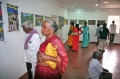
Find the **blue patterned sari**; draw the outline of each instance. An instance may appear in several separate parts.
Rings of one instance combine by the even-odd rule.
[[[82,47],[85,47],[83,48],[88,47],[88,45],[90,41],[89,31],[89,27],[87,26],[82,26],[83,30],[83,40]]]

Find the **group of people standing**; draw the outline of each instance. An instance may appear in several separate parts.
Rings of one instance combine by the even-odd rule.
[[[93,52],[93,57],[89,64],[88,72],[89,72],[90,79],[112,79],[112,73],[111,73],[106,69],[104,69],[101,65],[100,61],[102,60],[103,54],[105,51],[105,45],[107,44],[105,44],[107,40],[110,40],[109,45],[113,45],[114,39],[116,32],[116,27],[115,23],[114,25],[115,21],[112,21],[112,23],[109,28],[108,30],[106,22],[105,24],[104,22],[103,27],[98,27],[101,25],[97,24],[98,28],[96,30],[97,41],[98,49],[97,51]]]
[[[109,45],[113,45],[114,41],[114,39],[116,32],[116,27],[117,29],[115,22],[116,21],[112,21],[112,25],[111,23],[109,28],[107,28],[107,24],[105,23],[104,22],[103,27],[99,27],[101,26],[98,24],[96,25],[98,26],[96,30],[97,42],[98,48],[100,51],[104,51],[106,43],[107,42],[109,41]]]
[[[41,32],[45,37],[45,39],[44,40],[40,38],[39,34],[33,27],[31,22],[29,21],[24,22],[22,25],[23,30],[26,34],[24,46],[24,50],[25,50],[23,58],[26,63],[26,66],[28,74],[28,79],[61,79],[66,69],[68,61],[68,57],[67,56],[66,51],[62,42],[60,38],[56,35],[55,36],[55,32],[57,32],[58,28],[58,26],[54,20],[50,19],[47,19],[43,21],[42,25]],[[83,42],[81,47],[83,48],[87,48],[90,41],[89,28],[86,21],[84,24],[85,25],[79,28],[79,24],[76,24],[76,26],[74,26],[74,22],[71,22],[71,24],[68,35],[68,43],[67,43],[69,48],[72,48],[73,51],[78,51],[79,49],[79,35],[82,34],[83,34]],[[104,22],[103,27],[99,32],[100,43],[99,44],[98,49],[103,50],[104,50],[104,45],[106,38],[107,40],[107,34],[109,39],[109,31],[106,26],[106,22],[105,24]],[[116,26],[113,20],[113,25],[110,26],[111,30],[110,39],[110,44],[113,45],[114,38],[115,34],[115,27],[112,26]],[[54,54],[53,55],[49,55],[45,53],[49,53],[45,50],[52,51],[54,52],[50,52],[50,54]],[[52,47],[48,46],[49,43],[50,45],[51,43]],[[55,54],[56,51],[56,57],[52,56]],[[53,65],[52,61],[53,62],[56,63]],[[53,67],[55,68],[51,67],[51,66],[55,66]],[[50,63],[45,63],[48,62]]]
[[[54,20],[50,19],[47,19],[43,21],[42,26],[41,33],[45,36],[45,40],[43,41],[41,41],[41,40],[38,33],[35,29],[33,29],[32,23],[29,21],[24,22],[22,25],[23,30],[26,34],[25,42],[24,46],[24,50],[25,50],[23,58],[26,63],[27,70],[28,74],[28,79],[61,79],[62,77],[62,73],[63,75],[65,71],[67,66],[68,61],[68,57],[67,56],[66,51],[62,42],[60,38],[56,35],[55,36],[55,32],[58,30],[58,26]],[[49,53],[45,50],[52,51],[54,51]],[[56,56],[54,58],[54,53],[55,51],[56,52]],[[50,44],[53,46],[48,46],[48,44]],[[48,53],[52,55],[45,54]],[[54,65],[54,69],[53,67],[50,66],[52,66]],[[50,63],[45,63],[48,62]],[[53,64],[54,62],[55,64]]]
[[[73,51],[78,51],[79,49],[79,42],[80,34],[83,34],[83,42],[81,47],[83,48],[87,48],[90,41],[90,39],[89,35],[90,37],[89,32],[89,27],[87,26],[87,22],[85,22],[83,26],[79,28],[79,24],[76,24],[74,27],[74,22],[71,22],[71,25],[69,29],[68,36],[68,40],[67,44],[70,49],[71,47]],[[82,29],[83,29],[83,30],[82,31]]]
[[[101,66],[101,62],[100,62],[102,59],[103,53],[105,52],[105,48],[106,42],[107,40],[111,40],[110,41],[109,45],[113,45],[114,39],[116,32],[116,27],[115,23],[114,25],[115,21],[112,21],[112,25],[111,23],[109,30],[107,27],[107,24],[105,23],[104,22],[103,27],[100,27],[100,24],[97,24],[98,28],[96,30],[97,41],[98,49],[97,51],[93,52],[92,60],[90,61],[88,70],[90,78],[91,79],[112,79],[112,73],[111,73],[106,69]],[[71,27],[70,25],[68,36],[68,40],[67,44],[69,48],[70,48],[74,51],[78,51],[79,47],[78,45],[79,43],[79,37],[80,39],[79,35],[82,34],[83,34],[83,39],[82,46],[80,47],[84,48],[88,47],[89,41],[90,43],[89,27],[87,26],[87,22],[84,23],[84,26],[83,26],[79,28],[79,24],[76,24],[76,26],[74,26],[74,22],[71,22]]]

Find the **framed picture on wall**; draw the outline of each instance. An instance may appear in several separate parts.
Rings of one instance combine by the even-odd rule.
[[[67,25],[68,25],[68,19],[64,19],[64,24]]]
[[[97,24],[103,25],[104,22],[105,24],[105,20],[97,20]]]
[[[87,21],[85,20],[79,20],[79,25],[85,25],[83,24]]]
[[[96,24],[96,20],[88,20],[88,25],[95,25]]]
[[[64,17],[60,16],[59,17],[59,29],[61,29],[64,25]]]
[[[51,19],[51,17],[49,16],[45,16],[44,19]]]
[[[9,28],[8,26],[8,32],[11,32],[19,30],[19,28],[18,25],[19,27],[18,23],[19,25],[18,21],[19,23],[18,18],[18,6],[13,5],[9,4],[7,4],[7,8],[8,18],[8,24]]]
[[[0,1],[0,41],[4,41],[4,34],[3,25],[3,21],[1,20],[3,20],[2,16],[1,3]]]
[[[33,27],[34,26],[33,15],[33,14],[21,12],[21,23],[25,23],[23,22],[28,21],[32,22]]]
[[[58,16],[56,15],[52,15],[51,17],[58,25]]]
[[[77,24],[77,20],[70,20],[70,24],[71,22],[75,22],[74,23],[75,26]]]
[[[41,26],[43,21],[43,16],[41,15],[35,15],[35,26]]]

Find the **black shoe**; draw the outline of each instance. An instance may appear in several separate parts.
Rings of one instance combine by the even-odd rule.
[[[69,49],[73,48],[71,47],[73,46],[68,46]]]
[[[76,50],[71,50],[74,52],[79,52]]]
[[[87,48],[89,47],[85,47],[81,46],[83,48]]]

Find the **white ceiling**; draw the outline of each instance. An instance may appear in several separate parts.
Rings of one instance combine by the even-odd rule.
[[[120,0],[57,0],[62,4],[68,9],[107,9],[110,8],[108,9],[115,8],[119,8],[120,10]],[[110,2],[106,4],[103,2],[108,1]],[[95,6],[96,3],[100,4],[97,6]],[[74,4],[74,2],[75,2],[75,3]],[[73,7],[72,8],[72,6],[73,6]]]

